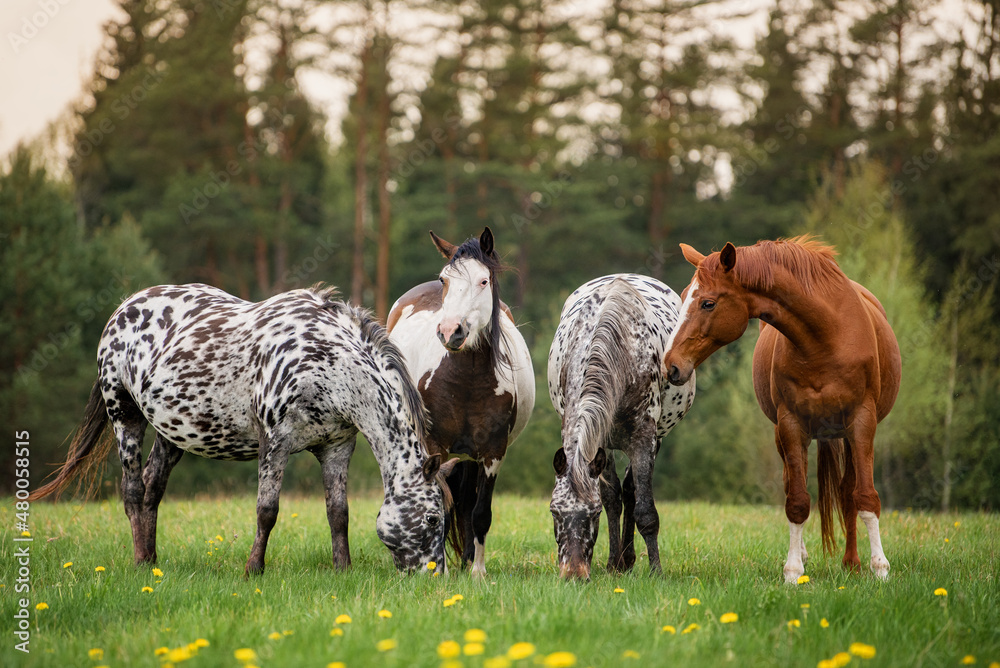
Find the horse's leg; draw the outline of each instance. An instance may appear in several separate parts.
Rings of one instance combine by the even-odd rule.
[[[474,559],[473,530],[472,516],[477,500],[476,484],[480,465],[473,461],[463,461],[455,466],[451,474],[445,479],[452,493],[454,505],[454,519],[450,513],[447,520],[456,522],[457,532],[462,547],[461,564],[463,568]]]
[[[185,452],[168,441],[161,434],[157,433],[154,443],[143,470],[142,477],[145,488],[141,523],[144,531],[143,539],[148,562],[155,563],[157,559],[156,542],[158,507],[164,493],[170,473]]]
[[[623,513],[621,536],[622,554],[620,561],[622,571],[628,571],[632,569],[636,560],[634,542],[636,497],[632,463],[630,463],[626,470],[622,483]]]
[[[844,438],[844,472],[839,492],[844,516],[845,534],[845,551],[842,563],[844,568],[855,572],[860,571],[860,561],[857,546],[857,509],[854,498],[854,492],[856,485],[856,475],[853,460],[852,451],[853,447],[849,439]]]
[[[347,569],[351,564],[348,537],[349,515],[347,492],[348,468],[357,441],[352,438],[345,442],[327,445],[312,452],[321,464],[325,492],[326,510],[331,533],[332,545],[332,556],[334,567],[340,569]]]
[[[796,584],[799,577],[804,574],[804,566],[802,556],[804,522],[808,518],[810,510],[810,499],[806,486],[807,447],[810,440],[793,415],[779,413],[778,422],[775,428],[776,442],[784,463],[785,510],[789,525],[789,550],[783,570],[785,583]]]
[[[257,529],[254,542],[245,569],[246,575],[262,573],[265,566],[264,559],[269,535],[277,519],[279,508],[279,498],[283,475],[290,454],[288,446],[279,439],[267,436],[261,436],[258,469]]]
[[[142,476],[142,441],[148,423],[136,404],[123,388],[116,388],[110,397],[106,396],[106,403],[109,416],[118,445],[118,451],[122,466],[122,478],[121,487],[124,509],[130,523],[133,537],[134,557],[136,564],[147,563],[155,560],[155,555],[149,555],[143,518],[143,508],[145,493],[145,487]]]
[[[474,542],[474,560],[471,575],[478,577],[486,576],[485,561],[485,538],[491,526],[492,520],[492,499],[499,466],[503,460],[498,460],[491,467],[491,472],[480,464],[477,486],[478,493],[474,510],[472,514],[472,526]]]
[[[602,504],[605,510],[607,520],[609,537],[609,555],[607,565],[609,571],[624,571],[624,565],[622,561],[620,527],[622,511],[622,490],[617,473],[613,455],[608,455],[605,467],[599,480],[599,487]]]
[[[652,479],[656,445],[655,426],[652,422],[647,422],[638,429],[633,440],[634,446],[629,454],[630,458],[630,473],[634,486],[633,500],[635,524],[645,543],[652,573],[661,573],[661,563],[658,546],[659,518],[655,505],[652,486]]]
[[[855,414],[849,429],[848,439],[851,445],[856,479],[854,494],[854,500],[859,516],[866,526],[869,537],[871,553],[870,568],[878,578],[887,578],[890,565],[884,554],[880,540],[879,521],[881,506],[879,495],[875,489],[873,476],[874,460],[874,438],[877,422],[874,401],[861,407]]]

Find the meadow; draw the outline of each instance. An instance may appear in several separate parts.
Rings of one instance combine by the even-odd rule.
[[[379,498],[352,498],[350,534],[353,564],[349,572],[334,572],[322,498],[285,496],[263,576],[245,579],[242,570],[253,538],[255,500],[252,496],[172,501],[168,495],[160,510],[157,570],[133,565],[130,533],[120,502],[33,503],[31,509],[30,578],[30,655],[15,650],[15,636],[5,631],[0,656],[2,666],[329,666],[525,667],[530,666],[836,666],[923,666],[996,665],[1000,660],[1000,520],[989,514],[928,514],[904,510],[883,512],[881,537],[893,569],[887,581],[841,571],[840,557],[821,554],[817,514],[807,523],[808,582],[796,587],[782,585],[781,569],[787,547],[787,527],[781,508],[678,503],[660,504],[663,576],[651,576],[643,549],[634,572],[624,575],[606,572],[606,526],[602,526],[591,582],[561,582],[557,576],[555,546],[546,499],[502,495],[494,500],[494,525],[487,542],[487,577],[480,581],[452,568],[445,576],[399,575],[373,529]],[[0,611],[5,629],[12,629],[21,594],[14,594],[17,575],[14,502],[6,498],[0,507],[4,538],[0,550]],[[862,563],[868,563],[867,536],[859,529]]]

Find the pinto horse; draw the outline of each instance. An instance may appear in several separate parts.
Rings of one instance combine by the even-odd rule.
[[[753,356],[753,382],[759,406],[775,426],[775,441],[784,465],[785,507],[791,541],[783,570],[786,583],[798,583],[807,556],[802,527],[810,512],[810,498],[806,488],[807,449],[813,438],[818,440],[819,505],[823,547],[830,554],[835,547],[831,517],[835,509],[845,530],[846,546],[842,562],[846,569],[860,570],[856,529],[858,515],[867,527],[871,551],[870,568],[877,577],[887,578],[890,565],[883,552],[879,532],[880,500],[873,481],[875,427],[893,408],[900,382],[901,362],[898,344],[880,302],[865,288],[847,277],[836,264],[834,250],[807,236],[737,248],[730,244],[706,257],[688,245],[680,244],[684,257],[697,268],[685,295],[680,321],[663,362],[663,371],[672,384],[685,384],[695,368],[715,351],[742,336],[750,318],[760,318],[760,334]]]
[[[316,287],[283,293],[259,303],[248,303],[210,286],[196,284],[155,286],[131,296],[110,316],[98,348],[99,377],[93,388],[83,422],[55,479],[30,495],[33,500],[60,491],[79,476],[89,473],[104,460],[113,440],[101,437],[110,420],[123,469],[121,487],[125,510],[132,527],[135,562],[155,563],[157,511],[171,471],[186,451],[210,459],[259,461],[257,532],[246,567],[247,574],[262,572],[268,537],[276,521],[283,473],[290,455],[308,449],[321,463],[335,567],[349,567],[347,475],[358,429],[366,435],[380,467],[386,494],[375,527],[399,570],[426,569],[429,562],[444,563],[446,507],[440,456],[426,453],[426,410],[397,350],[378,323],[365,312],[332,299],[335,290]],[[141,444],[148,423],[157,431],[155,441],[143,469]]]
[[[588,579],[603,504],[607,514],[609,537],[609,571],[629,571],[635,563],[634,532],[636,525],[645,542],[652,572],[661,571],[658,543],[659,518],[653,500],[652,471],[660,441],[684,416],[692,404],[695,392],[694,373],[681,388],[667,383],[660,372],[660,362],[678,318],[680,299],[668,286],[652,278],[631,274],[618,274],[595,279],[578,288],[566,300],[548,357],[548,383],[550,399],[562,419],[562,447],[556,452],[553,463],[557,477],[550,505],[558,548],[560,576]],[[619,481],[613,458],[606,455],[607,448],[621,450],[630,458],[623,485]]]
[[[436,280],[418,285],[399,298],[390,311],[387,322],[391,340],[401,348],[408,366],[431,416],[428,440],[433,453],[464,456],[446,479],[454,497],[453,532],[464,565],[471,561],[473,576],[485,576],[484,542],[492,521],[492,497],[497,474],[509,446],[523,430],[533,410],[535,393],[534,374],[528,348],[516,327],[509,309],[499,298],[498,276],[503,266],[494,248],[494,236],[487,226],[479,238],[471,238],[458,247],[430,233],[436,247],[448,261]]]

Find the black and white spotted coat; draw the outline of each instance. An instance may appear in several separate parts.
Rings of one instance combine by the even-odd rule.
[[[212,459],[241,460],[259,458],[258,530],[247,571],[261,571],[267,536],[276,516],[282,475],[289,456],[307,449],[322,463],[336,566],[348,566],[346,479],[358,429],[366,435],[381,469],[385,493],[376,528],[400,569],[424,568],[429,561],[444,563],[444,501],[424,446],[426,411],[398,353],[381,328],[367,313],[332,299],[333,290],[295,290],[252,304],[207,285],[161,285],[144,290],[125,301],[107,323],[98,350],[99,384],[116,437],[123,468],[123,496],[135,535],[146,486],[158,481],[150,466],[167,457],[166,475],[183,451]],[[143,476],[141,469],[141,439],[147,422],[159,435]],[[135,536],[138,560],[140,556],[139,538]]]
[[[562,445],[554,461],[557,477],[550,505],[559,552],[560,573],[565,577],[588,577],[602,504],[608,512],[611,545],[610,568],[624,570],[634,564],[633,518],[646,542],[652,569],[660,568],[656,540],[658,521],[652,495],[652,468],[660,440],[680,421],[691,406],[695,392],[694,376],[686,385],[674,387],[661,375],[661,363],[669,337],[677,322],[681,300],[668,286],[650,277],[633,274],[617,274],[594,279],[574,291],[565,302],[548,358],[548,384],[550,399],[562,419]],[[609,449],[624,451],[631,463],[625,477],[623,526],[619,535],[618,519],[622,514],[622,491]]]

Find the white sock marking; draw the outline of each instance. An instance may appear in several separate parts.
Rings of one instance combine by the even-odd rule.
[[[860,511],[858,515],[865,525],[869,536],[871,554],[870,567],[873,573],[878,577],[884,579],[888,576],[890,565],[884,554],[881,543],[878,518],[872,511]]]

